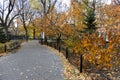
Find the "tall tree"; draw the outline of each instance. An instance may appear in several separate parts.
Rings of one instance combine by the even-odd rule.
[[[54,10],[56,2],[58,1],[56,0],[51,1],[53,0],[38,0],[36,1],[30,0],[32,6],[37,9],[41,11],[42,12],[42,16],[44,25],[41,26],[43,26],[43,30],[41,30],[45,33],[43,34],[46,34],[46,25],[47,19],[47,15]],[[35,4],[34,5],[34,3],[35,3]],[[36,4],[37,3],[39,4]],[[46,37],[45,36],[45,38],[46,38]]]
[[[2,43],[6,42],[7,39],[6,38],[5,34],[3,30],[3,26],[2,28],[0,24],[0,43]]]
[[[20,0],[19,2],[19,6],[16,8],[18,8],[22,7],[20,8],[24,7],[23,8],[21,11],[20,15],[20,19],[23,25],[25,32],[25,38],[27,41],[29,36],[28,31],[28,27],[33,18],[34,12],[31,8],[31,7],[28,1],[26,0]]]
[[[0,22],[2,23],[0,23],[4,30],[5,30],[5,34],[7,38],[7,40],[11,39],[9,37],[9,30],[8,30],[12,22],[19,14],[22,8],[17,10],[15,10],[15,6],[16,0],[3,0],[3,2],[0,2]]]
[[[94,0],[91,2],[90,2],[87,0],[85,1],[84,2],[85,8],[84,13],[85,11],[84,16],[84,23],[86,26],[85,31],[90,32],[88,33],[93,33],[96,29],[96,21],[95,23],[96,18],[95,15],[96,17],[95,12],[95,8],[96,0]]]
[[[77,33],[74,33],[79,35],[82,29],[84,28],[83,23],[83,15],[82,10],[83,12],[82,2],[80,1],[75,0],[77,1],[73,0],[72,0],[71,3],[70,11],[69,12],[70,22],[69,23],[74,26],[74,28],[76,32]]]

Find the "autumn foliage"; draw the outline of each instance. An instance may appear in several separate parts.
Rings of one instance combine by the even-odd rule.
[[[67,40],[69,47],[73,49],[74,50],[76,54],[83,54],[84,58],[84,60],[95,66],[99,69],[106,68],[110,68],[115,65],[119,65],[119,56],[118,58],[120,51],[119,47],[120,43],[120,33],[115,35],[114,36],[112,32],[109,32],[108,39],[109,37],[109,43],[105,41],[105,37],[103,36],[98,37],[98,34],[96,33],[91,34],[87,33],[82,35],[77,39],[75,39],[71,38]]]
[[[92,1],[88,0],[83,0],[83,2],[79,1],[80,0],[74,1],[76,0],[71,0],[71,3],[69,9],[64,12],[60,12],[55,9],[55,4],[46,3],[49,4],[48,10],[46,7],[45,9],[45,5],[39,5],[38,3],[32,4],[30,5],[34,8],[33,9],[37,8],[42,13],[36,14],[40,16],[33,20],[28,28],[29,35],[32,36],[33,36],[33,29],[37,30],[36,31],[36,37],[39,37],[41,32],[44,32],[46,37],[49,39],[58,39],[62,40],[63,39],[68,48],[76,54],[83,54],[84,60],[84,65],[87,66],[88,64],[93,65],[99,69],[108,68],[119,65],[120,63],[119,64],[120,58],[119,60],[120,54],[120,29],[120,6],[116,5],[110,5],[98,3],[96,1],[93,5]],[[108,36],[109,42],[106,42],[106,35]],[[32,3],[35,1],[31,0],[31,4]],[[22,34],[23,33],[23,29],[21,29]],[[91,32],[91,29],[95,30]],[[101,36],[98,34],[101,33]],[[40,2],[40,0],[37,1]],[[51,7],[49,6],[52,5]],[[46,1],[48,0],[44,0]],[[94,1],[96,0],[92,0]]]

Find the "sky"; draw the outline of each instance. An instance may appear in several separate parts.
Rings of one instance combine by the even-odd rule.
[[[60,3],[62,1],[63,4],[67,6],[69,6],[70,2],[70,0],[58,0]],[[101,0],[107,3],[108,4],[112,3],[111,2],[111,0]],[[3,2],[3,0],[0,0],[0,2]]]
[[[58,0],[57,4],[56,5],[57,11],[59,12],[63,12],[69,9],[70,5],[70,0]]]
[[[62,2],[67,4],[68,6],[70,4],[70,0],[60,0],[58,1],[62,1]],[[112,3],[111,2],[111,0],[102,0],[102,1],[107,3],[108,4]]]
[[[61,12],[62,11],[68,10],[71,3],[69,2],[72,0],[58,0],[57,5],[56,4],[57,9]],[[111,2],[111,0],[101,0],[104,2],[108,4],[112,3]],[[0,3],[4,1],[2,0],[0,0]]]
[[[104,1],[108,4],[112,3],[111,2],[111,0],[102,0]]]
[[[71,3],[70,1],[72,0],[58,0],[56,7],[58,11],[59,12],[63,12],[69,9],[69,7]],[[111,2],[111,0],[102,0],[103,3],[110,4]],[[100,0],[98,0],[98,1],[99,1]]]

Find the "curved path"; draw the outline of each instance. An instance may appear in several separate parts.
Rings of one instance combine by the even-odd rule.
[[[38,41],[34,41],[36,40],[32,41],[31,41],[23,43],[21,49],[20,49],[16,52],[12,54],[11,54],[8,56],[0,57],[0,80],[64,80],[63,76],[61,75],[62,73],[63,67],[60,60],[58,56],[57,56],[49,49],[45,47],[40,45],[39,43],[38,45]]]

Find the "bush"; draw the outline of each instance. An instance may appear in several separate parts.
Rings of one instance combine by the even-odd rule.
[[[0,27],[0,43],[4,43],[8,40],[7,39],[3,30],[4,29]]]
[[[8,42],[4,44],[0,44],[0,53],[6,52],[5,51],[5,44],[6,46],[6,50],[9,51],[13,50],[20,46],[21,42],[22,41],[15,40],[14,41]]]
[[[0,43],[0,53],[3,53],[5,51],[4,46],[4,44]]]
[[[84,66],[87,66],[85,67],[92,65],[96,66],[98,69],[109,68],[110,68],[115,65],[118,66],[116,65],[120,65],[119,60],[120,62],[119,56],[120,58],[120,40],[119,42],[120,38],[120,34],[114,35],[111,34],[111,32],[109,32],[109,43],[106,43],[105,38],[103,36],[99,37],[98,36],[96,33],[92,33],[92,34],[87,33],[83,35],[82,34],[80,38],[79,36],[79,39],[70,38],[66,41],[67,45],[71,47],[72,49],[73,47],[74,53],[79,54],[83,54],[84,56],[83,55],[85,63]],[[108,48],[107,46],[108,44]],[[90,64],[87,64],[88,63]],[[113,64],[114,63],[116,64]]]

